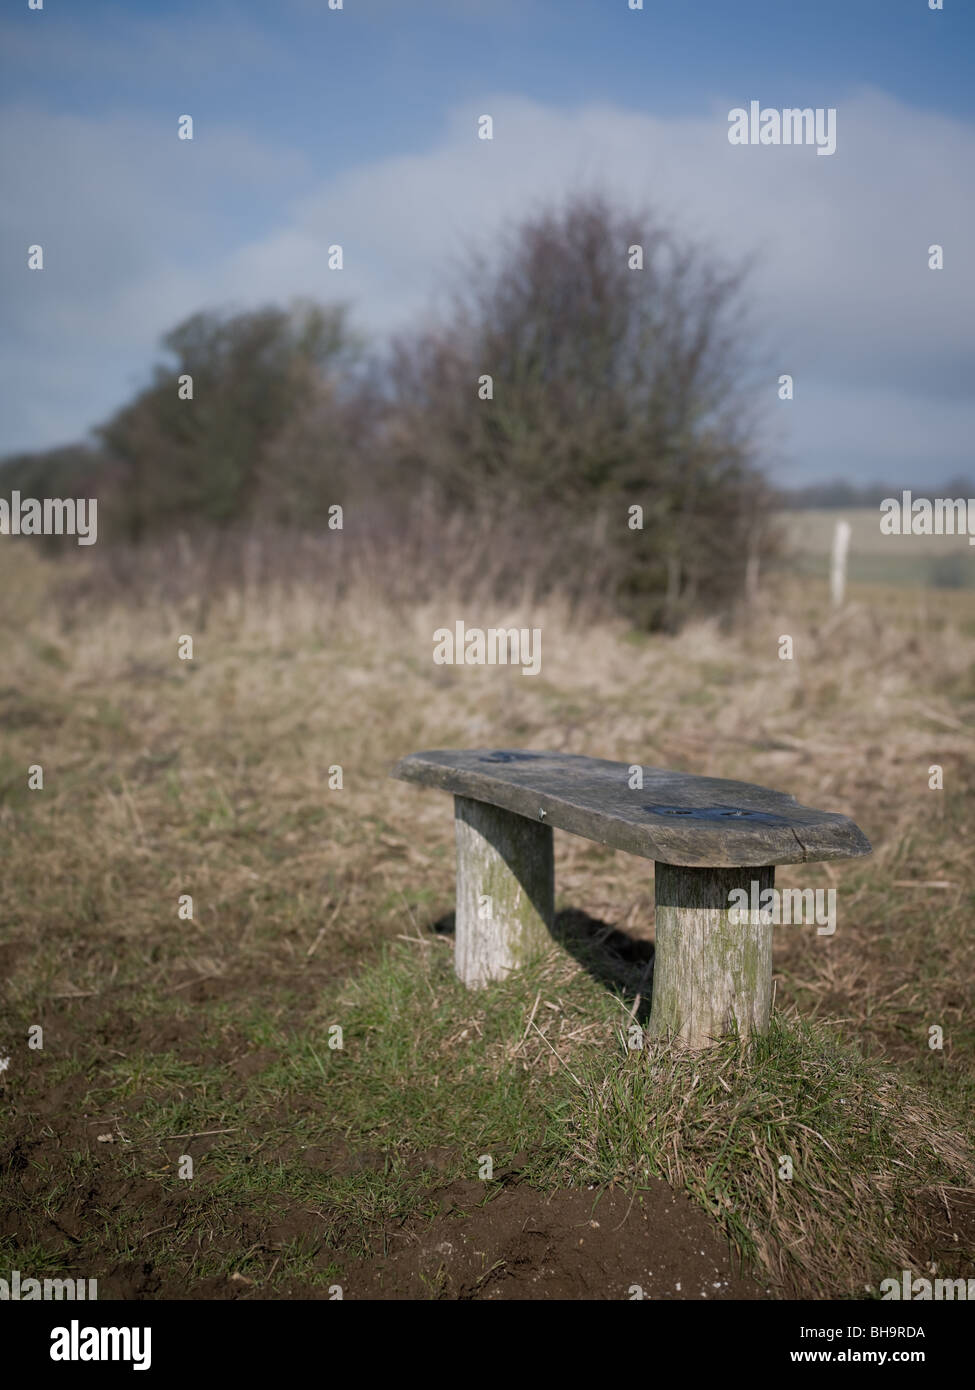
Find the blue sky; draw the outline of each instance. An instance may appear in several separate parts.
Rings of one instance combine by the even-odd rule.
[[[623,0],[348,0],[335,12],[322,0],[267,0],[263,3],[45,3],[40,13],[17,1],[0,19],[0,290],[6,309],[0,344],[0,452],[46,447],[81,437],[146,382],[161,333],[201,306],[241,308],[304,294],[350,302],[360,327],[378,339],[431,311],[457,251],[543,202],[594,181],[621,200],[655,207],[671,224],[729,256],[755,254],[754,318],[772,347],[766,448],[774,476],[786,484],[833,476],[935,482],[972,466],[975,273],[970,261],[975,209],[975,4],[954,0],[932,13],[926,0],[649,0],[636,12]],[[765,107],[836,107],[837,153],[819,158],[813,148],[732,148],[727,141],[728,111],[756,99]],[[780,371],[795,375],[796,400],[777,403],[773,384]],[[495,140],[476,142],[473,123],[485,111],[495,118]],[[347,268],[329,273],[324,248],[341,241]],[[44,245],[45,271],[26,271],[26,247]],[[945,245],[945,270],[927,270],[927,246]],[[194,142],[176,140],[176,118],[193,115]]]

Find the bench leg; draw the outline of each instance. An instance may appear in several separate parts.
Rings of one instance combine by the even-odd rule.
[[[455,972],[470,989],[505,977],[551,945],[550,931],[554,914],[553,837],[551,827],[485,803],[455,795],[455,822],[457,855]]]
[[[729,894],[737,888],[749,894],[753,880],[759,884],[759,893],[774,886],[774,868],[694,868],[655,863],[656,914],[654,976],[650,1028],[655,1033],[678,1037],[688,1047],[697,1049],[736,1031],[742,1036],[767,1031],[770,1016],[772,976],[772,923],[751,921],[749,910],[742,910],[740,921],[729,920]]]

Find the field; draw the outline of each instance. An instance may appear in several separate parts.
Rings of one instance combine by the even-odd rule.
[[[975,929],[975,594],[852,583],[846,608],[832,614],[822,576],[766,576],[757,603],[733,624],[701,619],[676,636],[643,636],[530,599],[501,611],[487,597],[449,591],[421,601],[356,584],[231,590],[220,598],[63,604],[60,594],[85,584],[85,557],[53,566],[22,547],[0,555],[0,836],[0,979],[6,992],[0,1034],[1,1267],[98,1279],[101,1297],[205,1297],[626,1298],[635,1284],[654,1297],[868,1297],[903,1268],[966,1277],[975,1259]],[[558,940],[537,970],[473,995],[452,977],[453,834],[449,798],[388,780],[395,759],[422,747],[547,747],[760,782],[853,817],[875,846],[869,859],[780,870],[778,883],[838,889],[837,934],[777,928],[775,1029],[747,1050],[731,1042],[690,1058],[659,1044],[627,1049],[625,1025],[642,1017],[653,924],[652,864],[557,833]],[[432,631],[457,619],[542,628],[542,673],[433,665]],[[193,660],[177,659],[180,635],[194,635]],[[795,660],[779,660],[779,636],[794,637]],[[943,767],[943,790],[929,787],[932,765]],[[28,788],[33,765],[43,767],[43,789]]]
[[[880,532],[880,509],[833,509],[813,509],[781,513],[778,520],[799,574],[824,576],[828,571],[829,559],[837,520],[845,520],[852,528],[848,556],[848,576],[855,583],[975,590],[975,552],[965,535],[886,535]]]

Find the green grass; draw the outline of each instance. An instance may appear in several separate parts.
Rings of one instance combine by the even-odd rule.
[[[234,1081],[223,1066],[187,1062],[172,1052],[138,1053],[88,1071],[56,1062],[50,1082],[81,1078],[85,1109],[116,1117],[113,1143],[96,1155],[76,1153],[67,1180],[36,1159],[23,1221],[52,1218],[95,1166],[107,1194],[131,1184],[153,1184],[152,1209],[168,1198],[178,1210],[178,1235],[152,1243],[156,1272],[179,1284],[236,1273],[258,1282],[275,1266],[270,1289],[338,1280],[387,1223],[434,1211],[430,1186],[476,1176],[486,1154],[500,1175],[518,1154],[522,1178],[540,1187],[641,1183],[658,1176],[685,1190],[723,1225],[742,1258],[792,1290],[852,1297],[912,1260],[925,1228],[924,1194],[972,1182],[972,1165],[959,1116],[952,1122],[883,1062],[863,1059],[833,1028],[779,1017],[770,1035],[746,1047],[733,1040],[693,1057],[648,1040],[640,1050],[625,1045],[626,1001],[556,953],[527,974],[473,997],[458,984],[443,943],[396,944],[319,1007],[302,1030],[291,1031],[272,1015],[252,1013],[245,1027],[266,1060],[247,1080]],[[134,1258],[133,1227],[140,1219],[107,1197],[95,1206],[96,1223],[70,1251],[74,1268]],[[239,1259],[241,1213],[270,1227],[282,1210],[321,1214],[327,1234],[278,1242],[258,1239],[245,1260]],[[315,1172],[301,1158],[317,1145],[333,1150],[338,1136],[347,1152],[367,1156],[359,1172]],[[198,1040],[203,1053],[231,1016],[221,1004]],[[175,1175],[181,1152],[198,1153],[192,1184]],[[330,1049],[328,1028],[338,1021],[345,1046]],[[211,1130],[231,1131],[200,1142],[175,1137]],[[778,1176],[786,1156],[794,1164],[791,1180]]]
[[[172,660],[172,632],[189,630],[183,614],[92,611],[63,632],[51,604],[19,612],[17,586],[0,586],[6,659],[0,723],[0,962],[4,987],[0,1153],[6,1209],[0,1218],[0,1266],[90,1276],[147,1265],[166,1288],[193,1291],[238,1275],[277,1297],[327,1288],[399,1224],[433,1213],[438,1186],[477,1178],[482,1155],[539,1187],[636,1185],[658,1176],[687,1191],[724,1229],[749,1266],[784,1292],[855,1297],[895,1270],[936,1260],[959,1270],[971,1261],[972,1117],[975,1112],[975,869],[971,809],[975,786],[975,631],[969,594],[854,591],[844,614],[831,614],[822,585],[778,586],[744,627],[724,632],[705,622],[672,639],[574,627],[557,608],[541,616],[550,653],[544,684],[474,669],[445,683],[427,660],[432,609],[325,608],[309,593],[212,612],[192,677]],[[452,906],[453,852],[449,799],[388,782],[388,768],[403,751],[447,744],[549,746],[765,783],[856,818],[876,850],[863,862],[782,868],[779,886],[838,887],[840,926],[834,939],[785,928],[775,936],[778,1017],[769,1038],[743,1050],[730,1041],[696,1057],[622,1042],[635,981],[609,988],[562,950],[512,980],[471,995],[453,978],[450,940],[429,930]],[[650,865],[567,835],[556,837],[559,906],[584,909],[646,939],[653,921]],[[44,793],[27,791],[26,766],[45,764]],[[777,660],[781,633],[795,636],[797,663]],[[945,766],[944,792],[927,789],[930,763]],[[343,765],[344,791],[327,791],[327,768]],[[177,898],[193,893],[194,920],[178,920]],[[27,1048],[27,1028],[44,1025],[44,1050]],[[930,1026],[944,1028],[944,1050],[927,1047]],[[194,1158],[193,1180],[178,1177],[181,1154]],[[338,1024],[345,1046],[329,1048],[329,1027]]]

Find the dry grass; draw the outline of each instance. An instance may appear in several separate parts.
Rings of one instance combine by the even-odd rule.
[[[653,1162],[720,1213],[722,1200],[706,1182],[716,1136],[736,1106],[765,1144],[742,1168],[756,1211],[730,1226],[769,1273],[810,1288],[850,1291],[858,1207],[904,1204],[895,1165],[908,1163],[915,1204],[879,1247],[892,1262],[918,1256],[926,1171],[934,1196],[974,1182],[962,1121],[975,1096],[972,982],[975,977],[975,600],[972,595],[858,589],[841,615],[829,614],[824,586],[772,581],[760,605],[733,626],[702,620],[675,637],[640,637],[611,622],[590,623],[555,601],[494,603],[473,581],[415,600],[406,575],[395,584],[358,581],[232,587],[206,601],[196,591],[142,602],[60,604],[67,569],[44,565],[23,545],[0,553],[4,670],[0,685],[0,828],[5,852],[0,892],[0,945],[14,1058],[5,1079],[21,1115],[31,1117],[33,1100],[16,1100],[20,1067],[44,1091],[21,1031],[31,1021],[46,1025],[46,1062],[86,1070],[85,1040],[114,1021],[116,1050],[172,1015],[185,1021],[197,1004],[210,1010],[206,1025],[245,1032],[256,1009],[284,1030],[322,1021],[321,1000],[361,976],[381,993],[377,946],[406,936],[394,961],[428,962],[430,996],[444,1012],[443,1034],[428,1053],[440,1072],[455,1064],[484,1018],[450,986],[447,947],[426,931],[453,904],[452,816],[445,798],[387,780],[388,767],[405,752],[439,746],[545,747],[764,783],[855,818],[875,845],[869,861],[781,869],[781,885],[837,887],[839,922],[835,938],[784,926],[776,936],[777,1009],[824,1021],[866,1055],[887,1058],[891,1090],[870,1093],[878,1074],[846,1068],[843,1094],[859,1124],[883,1130],[885,1143],[849,1175],[850,1200],[839,1215],[825,1171],[838,1169],[812,1135],[794,1141],[810,1186],[785,1192],[772,1171],[773,1135],[787,1120],[772,1086],[748,1090],[740,1062],[707,1092],[711,1113],[665,1108]],[[629,1111],[648,1083],[619,1074],[611,998],[600,1018],[584,971],[559,956],[547,967],[578,983],[518,1041],[539,982],[525,999],[504,995],[518,1019],[485,1043],[485,1087],[511,1067],[582,1092],[576,1159],[613,1176],[609,1155],[589,1153],[584,1127],[611,1095]],[[653,932],[650,865],[568,836],[556,836],[558,905],[582,909],[639,937]],[[433,666],[432,631],[461,618],[473,625],[541,627],[542,672]],[[676,1097],[687,1081],[682,1064],[656,1056],[653,1085]],[[796,1057],[792,1099],[830,1059],[808,1049]],[[27,790],[27,767],[43,764],[44,791]],[[194,635],[194,661],[177,660],[177,638]],[[77,593],[87,585],[86,557],[72,558]],[[929,765],[944,766],[944,791],[928,789]],[[193,894],[194,920],[178,920],[177,899]],[[778,659],[781,635],[794,638],[796,660]],[[928,1048],[928,1028],[944,1029],[943,1051]],[[342,766],[342,790],[327,786],[333,766]]]

